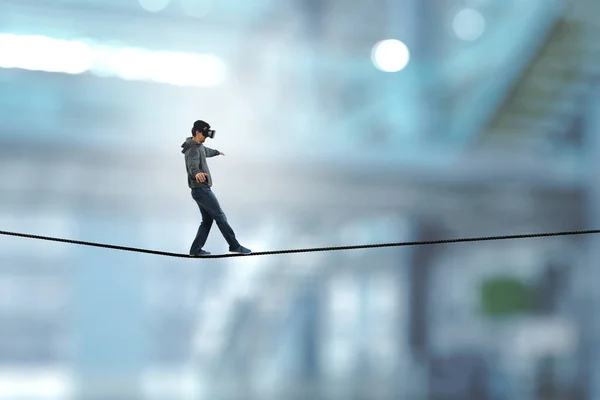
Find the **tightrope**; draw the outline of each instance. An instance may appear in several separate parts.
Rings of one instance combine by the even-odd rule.
[[[330,251],[349,250],[394,247],[459,243],[464,242],[496,241],[501,240],[524,239],[558,236],[583,235],[600,233],[600,230],[584,230],[580,231],[571,231],[527,234],[497,236],[462,238],[449,239],[426,241],[417,241],[358,245],[348,246],[322,247],[254,252],[249,254],[239,254],[235,253],[227,254],[213,254],[199,257],[191,256],[188,254],[167,252],[148,249],[113,245],[83,241],[36,235],[14,232],[4,231],[0,231],[0,235],[21,237],[31,239],[51,241],[87,246],[99,247],[108,249],[143,253],[164,256],[183,258],[224,258],[246,256],[256,256],[300,253]]]

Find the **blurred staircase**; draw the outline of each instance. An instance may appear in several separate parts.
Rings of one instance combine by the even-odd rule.
[[[577,146],[575,138],[571,137],[573,125],[580,114],[579,109],[589,91],[591,81],[600,74],[600,0],[573,0],[565,15],[552,32],[545,44],[498,111],[479,140],[478,147],[488,148],[549,149],[554,150]]]

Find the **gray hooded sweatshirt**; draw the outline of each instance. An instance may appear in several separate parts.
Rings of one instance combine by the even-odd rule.
[[[212,187],[212,180],[206,158],[216,156],[220,154],[219,151],[207,147],[194,141],[192,137],[188,137],[185,142],[181,145],[183,154],[185,155],[185,161],[188,178],[188,186],[191,188]],[[209,174],[204,182],[197,182],[195,176],[200,172]]]

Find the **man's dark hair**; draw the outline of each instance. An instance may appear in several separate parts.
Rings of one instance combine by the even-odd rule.
[[[195,122],[191,131],[192,131],[192,135],[195,136],[197,131],[200,131],[202,134],[210,129],[210,125],[207,122],[200,120],[197,121],[195,121]]]

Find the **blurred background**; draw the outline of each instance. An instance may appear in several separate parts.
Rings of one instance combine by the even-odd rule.
[[[600,5],[598,0],[129,0],[0,0],[0,230],[187,253],[202,218],[187,186],[181,146],[196,119],[208,120],[218,133],[206,145],[227,154],[209,160],[216,194],[241,243],[255,251],[589,229],[600,229]],[[216,259],[180,259],[4,236],[0,238],[0,400],[197,400],[244,399],[393,400],[600,400],[600,267],[600,239],[596,235]],[[205,250],[225,254],[227,245],[215,224]]]

